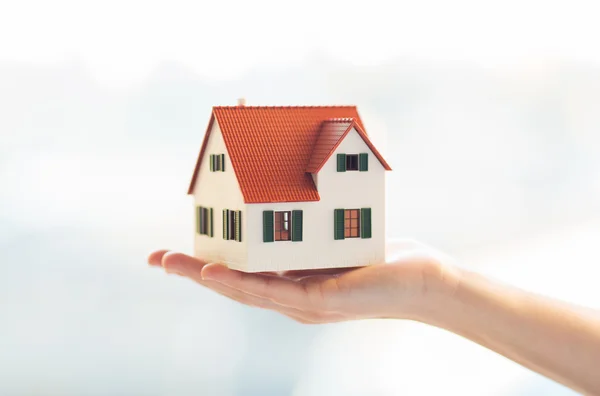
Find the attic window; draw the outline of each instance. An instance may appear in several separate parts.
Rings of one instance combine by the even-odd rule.
[[[350,155],[346,155],[346,170],[349,171],[357,171],[358,169],[358,154],[348,154]]]
[[[368,153],[352,154],[339,153],[337,156],[337,172],[355,171],[359,171],[361,172],[368,171]]]
[[[210,170],[211,172],[215,172],[219,171],[224,172],[225,170],[225,165],[224,154],[211,154],[210,157]]]

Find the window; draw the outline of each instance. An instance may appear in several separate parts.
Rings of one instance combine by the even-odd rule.
[[[352,155],[346,155],[346,170],[349,171],[357,171],[358,169],[358,154],[354,154]]]
[[[228,240],[234,240],[240,242],[242,241],[242,237],[241,232],[242,228],[241,223],[241,211],[237,211],[225,209],[223,211],[223,239]]]
[[[371,225],[371,208],[363,208],[359,209],[334,209],[334,240],[342,240],[348,238],[371,238],[372,234]]]
[[[359,228],[360,220],[360,209],[345,209],[344,212],[344,238],[356,238],[360,236]]]
[[[281,211],[273,211],[267,210],[263,212],[263,242],[286,241],[298,242],[303,240],[303,210]]]
[[[368,153],[352,154],[345,154],[341,153],[337,155],[337,172],[356,171],[362,171],[360,172],[368,171]]]
[[[211,154],[210,157],[210,171],[213,172],[219,171],[224,172],[225,170],[225,165],[224,154]]]
[[[197,233],[201,235],[205,235],[213,237],[213,209],[205,207],[198,206],[196,212],[196,225]]]
[[[280,211],[274,213],[275,217],[274,228],[275,226],[274,233],[274,237],[275,241],[286,241],[291,239],[290,225],[291,211]]]

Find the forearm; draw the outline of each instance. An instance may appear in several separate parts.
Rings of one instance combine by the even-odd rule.
[[[495,351],[512,360],[581,392],[600,395],[600,319],[597,313],[506,286],[494,283],[476,274],[458,271],[451,287],[444,285],[445,290],[432,299],[433,305],[424,321],[430,324],[449,330]]]

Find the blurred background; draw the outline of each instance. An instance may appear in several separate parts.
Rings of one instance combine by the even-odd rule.
[[[185,193],[213,105],[234,105],[240,96],[250,105],[297,105],[356,104],[370,135],[395,170],[387,175],[388,236],[415,238],[454,255],[463,266],[537,292],[600,309],[600,108],[600,31],[597,2],[491,1],[302,1],[80,1],[4,1],[0,6],[0,266],[0,395],[18,395],[569,395],[573,392],[457,336],[416,323],[378,320],[306,327],[274,314],[242,307],[217,296],[184,279],[146,267],[148,252],[164,247],[191,253],[193,224],[192,201]]]

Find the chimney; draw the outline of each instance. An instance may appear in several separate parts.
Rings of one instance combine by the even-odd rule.
[[[246,104],[246,99],[244,98],[239,98],[237,102],[238,107],[244,107]]]

